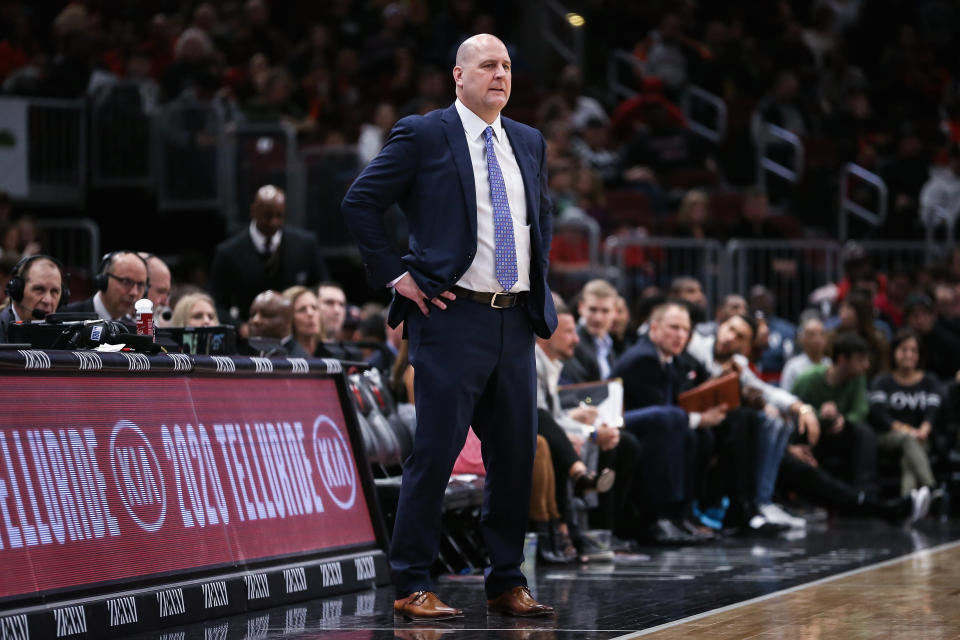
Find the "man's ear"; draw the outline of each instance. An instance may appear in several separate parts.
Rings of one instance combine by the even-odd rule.
[[[462,85],[462,79],[463,69],[459,66],[455,66],[453,69],[453,75],[454,81],[456,86],[461,87]]]

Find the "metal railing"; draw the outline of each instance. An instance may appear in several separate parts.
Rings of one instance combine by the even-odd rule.
[[[154,119],[156,142],[154,149],[158,208],[162,210],[221,209],[224,198],[224,184],[226,180],[226,156],[222,151],[225,139],[225,123],[222,115],[219,111],[204,103],[185,103],[171,102],[160,109]]]
[[[757,184],[762,188],[766,186],[768,171],[793,184],[798,183],[802,179],[804,164],[804,146],[802,140],[795,134],[783,128],[769,122],[759,120],[755,127],[755,141],[757,148]],[[791,155],[791,166],[784,164],[777,158],[771,155],[771,150],[779,156],[783,151],[789,151]]]
[[[84,276],[92,277],[98,270],[101,253],[100,230],[96,222],[87,218],[78,219],[64,218],[47,218],[35,220],[43,253],[56,257],[71,270],[82,270]]]
[[[839,183],[839,200],[840,204],[838,220],[839,228],[838,233],[841,241],[847,240],[849,227],[848,215],[852,215],[866,222],[875,227],[882,225],[886,219],[888,202],[888,190],[885,181],[878,175],[854,163],[846,163],[841,171]],[[855,180],[870,187],[876,192],[876,210],[871,210],[852,197],[852,191]]]
[[[725,136],[727,120],[727,110],[726,103],[718,96],[700,87],[691,85],[687,87],[682,98],[682,108],[687,120],[687,126],[691,131],[716,144],[722,142]],[[699,121],[700,116],[705,116],[705,121]],[[711,121],[706,121],[707,117]]]
[[[70,100],[30,98],[26,106],[26,143],[27,187],[26,200],[34,204],[80,206],[85,202],[86,190],[86,171],[87,133],[85,104],[83,100]]]
[[[840,275],[840,244],[826,240],[744,240],[734,239],[727,242],[725,254],[726,265],[723,270],[726,275],[723,293],[737,293],[747,295],[749,287],[760,284],[768,287],[776,297],[779,316],[796,318],[806,306],[809,293],[826,283],[839,281]]]
[[[946,256],[946,248],[931,245],[924,241],[897,241],[857,240],[858,244],[865,250],[870,257],[872,266],[878,271],[888,273],[899,268],[913,269],[930,266],[933,262]]]
[[[718,295],[723,288],[723,245],[715,240],[700,240],[688,238],[654,237],[648,236],[642,231],[637,231],[629,235],[609,237],[603,244],[603,264],[607,267],[614,267],[618,278],[617,287],[627,299],[638,299],[643,289],[652,285],[667,291],[674,277],[691,276],[699,280],[708,302],[707,314],[711,314]]]
[[[282,122],[274,124],[240,124],[225,132],[224,143],[220,150],[224,157],[222,161],[227,182],[224,186],[224,212],[229,228],[235,229],[249,224],[249,206],[259,188],[268,183],[285,190],[287,223],[293,226],[302,227],[306,221],[303,192],[303,170],[297,144],[296,131],[292,125]]]
[[[337,255],[358,255],[353,239],[346,226],[340,213],[341,202],[349,187],[363,168],[355,146],[305,148],[301,153],[305,178],[306,227],[316,232],[324,255],[330,257]],[[395,211],[390,211],[385,217],[385,224],[395,244],[401,242],[404,248],[408,241],[404,218]]]

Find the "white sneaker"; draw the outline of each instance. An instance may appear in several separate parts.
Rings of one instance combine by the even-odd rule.
[[[913,503],[913,507],[909,521],[910,526],[926,516],[929,510],[931,501],[931,495],[928,487],[924,486],[919,489],[915,489],[911,490],[911,499]]]
[[[788,513],[778,505],[774,503],[770,503],[758,506],[762,516],[768,521],[775,524],[780,524],[788,526],[793,529],[800,529],[805,528],[807,523],[805,519],[792,515]]]

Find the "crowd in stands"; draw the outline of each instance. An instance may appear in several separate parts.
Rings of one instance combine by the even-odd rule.
[[[959,9],[946,0],[919,3],[846,0],[704,3],[592,3],[582,10],[587,52],[580,66],[536,62],[530,42],[541,37],[529,13],[509,2],[400,2],[347,0],[299,5],[263,0],[180,1],[140,4],[77,0],[46,3],[6,2],[0,20],[0,79],[3,95],[100,98],[118,79],[140,83],[139,102],[150,105],[203,104],[222,122],[289,122],[305,144],[356,144],[364,162],[372,157],[397,118],[446,106],[453,91],[449,72],[456,45],[469,34],[488,30],[503,35],[515,60],[516,84],[509,115],[541,129],[550,143],[550,176],[558,217],[574,207],[596,218],[608,234],[625,225],[665,234],[710,232],[713,237],[779,237],[833,230],[839,167],[851,161],[883,177],[889,188],[889,216],[878,233],[897,239],[922,236],[922,221],[956,221],[960,132],[956,44],[950,30]],[[806,145],[804,179],[785,200],[784,187],[771,176],[771,212],[741,193],[756,182],[755,143],[763,120],[797,134]],[[694,133],[680,105],[685,90],[694,85],[713,93],[727,105],[726,137],[718,145]],[[636,92],[625,98],[607,86],[607,54],[617,49],[631,53],[633,63],[619,81]],[[706,189],[707,202],[689,212],[681,205],[692,188]],[[193,124],[198,153],[213,143],[210,132]],[[852,198],[872,209],[878,204],[855,183]],[[167,130],[172,135],[184,124],[170,113]]]
[[[633,52],[635,95],[620,101],[599,84],[603,69],[589,54],[583,65],[557,67],[555,86],[526,63],[521,41],[510,38],[514,3],[438,2],[115,2],[6,3],[0,13],[0,79],[4,95],[91,97],[121,78],[140,82],[144,99],[160,104],[203,102],[227,121],[290,122],[304,142],[356,145],[365,162],[374,156],[397,118],[446,106],[453,100],[449,70],[457,43],[472,32],[503,32],[515,62],[518,95],[507,114],[540,127],[547,141],[550,187],[557,221],[587,215],[607,234],[650,232],[699,239],[776,239],[823,230],[834,211],[837,166],[852,161],[882,176],[890,187],[889,235],[900,238],[919,235],[921,219],[954,220],[960,209],[960,107],[955,3],[851,0],[706,3],[596,3],[585,15],[590,38]],[[724,298],[709,318],[702,283],[689,273],[675,273],[668,289],[648,286],[636,297],[595,278],[557,302],[561,327],[537,346],[539,444],[530,525],[548,562],[572,562],[593,552],[586,528],[610,529],[620,541],[671,544],[710,543],[724,530],[760,536],[802,527],[824,507],[835,513],[871,515],[901,523],[922,519],[933,499],[945,504],[960,418],[960,251],[935,268],[876,270],[869,255],[852,244],[845,253],[844,278],[813,291],[803,313],[780,318],[774,291],[759,285]],[[129,323],[136,298],[152,297],[162,326],[234,325],[250,353],[365,361],[383,373],[398,401],[411,403],[415,372],[407,360],[401,329],[386,326],[384,309],[331,281],[316,234],[286,225],[284,191],[265,184],[251,203],[251,225],[217,246],[206,282],[172,282],[168,265],[151,254],[117,249],[103,258],[91,295],[67,308]],[[62,264],[43,256],[29,217],[12,218],[9,199],[0,198],[0,248],[12,283],[0,328],[55,311],[69,286]],[[752,113],[806,140],[809,181],[790,198],[753,186]],[[693,134],[679,105],[684,90],[694,84],[717,94],[729,107],[728,138],[719,146]],[[621,379],[625,398],[622,424],[603,424],[592,407],[560,407],[558,386]],[[733,371],[739,380],[742,404],[687,412],[676,403],[680,393]],[[557,230],[552,256],[556,275],[579,272],[580,240]],[[792,515],[782,505],[809,505]]]

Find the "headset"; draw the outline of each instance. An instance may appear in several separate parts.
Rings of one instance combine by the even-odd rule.
[[[109,281],[109,276],[108,271],[116,257],[125,254],[131,254],[136,256],[143,262],[147,274],[146,285],[143,297],[146,297],[150,289],[149,270],[147,260],[142,257],[136,252],[128,250],[117,250],[104,254],[101,260],[98,272],[94,279],[94,285],[97,290],[104,292],[108,289]],[[149,259],[154,254],[148,254]]]
[[[59,310],[69,302],[70,294],[68,282],[68,275],[62,262],[55,257],[45,254],[34,254],[20,259],[13,268],[5,290],[7,295],[13,302],[20,303],[24,298],[26,287],[26,280],[25,275],[29,270],[30,266],[36,261],[42,259],[48,260],[56,265],[61,275],[61,294],[57,309]]]

